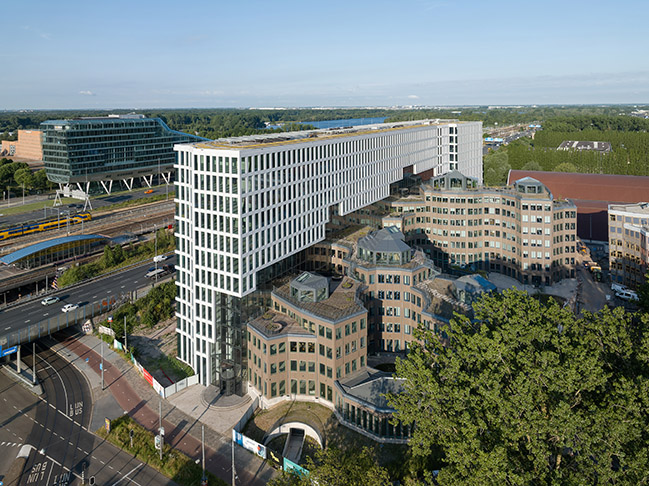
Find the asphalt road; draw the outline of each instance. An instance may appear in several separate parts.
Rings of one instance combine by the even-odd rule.
[[[0,481],[5,476],[20,449],[25,443],[33,427],[37,408],[40,402],[39,398],[1,372],[0,373]]]
[[[108,301],[112,298],[117,298],[122,295],[154,283],[144,276],[149,268],[153,267],[154,263],[150,260],[135,267],[119,272],[108,277],[75,287],[69,290],[64,290],[48,295],[60,297],[60,302],[43,307],[41,298],[25,304],[0,311],[0,337],[12,334],[35,324],[49,321],[52,328],[56,328],[57,323],[65,323],[69,320],[74,321],[76,317],[83,317],[89,313],[89,309],[94,304]],[[66,304],[79,304],[79,309],[64,314],[61,309]],[[176,256],[169,253],[169,258],[165,261],[158,264],[159,268],[163,264],[172,265],[176,263]]]
[[[136,189],[131,192],[107,196],[91,197],[91,202],[93,209],[98,209],[102,207],[134,199],[138,199],[156,195],[166,194],[167,190],[166,186],[159,186],[151,189],[145,188]],[[3,216],[1,217],[2,226],[20,224],[24,222],[40,220],[45,217],[45,210],[42,208],[26,213]],[[68,210],[72,213],[82,211],[84,202],[80,200],[72,204],[76,207],[68,205],[58,206],[59,211],[63,213]],[[47,206],[47,218],[57,217],[57,213],[56,209],[52,208],[53,200],[48,200],[47,202],[43,202],[43,206]],[[168,189],[170,194],[174,190],[174,186],[170,185]],[[144,193],[148,190],[154,191],[148,195]],[[0,207],[0,214],[2,214],[2,207]]]
[[[9,429],[22,439],[22,443],[33,446],[25,467],[20,486],[57,486],[80,485],[82,474],[87,485],[91,476],[95,478],[95,484],[107,485],[124,484],[147,485],[170,485],[174,483],[121,450],[100,439],[88,431],[92,404],[92,398],[87,382],[76,369],[60,356],[47,349],[40,348],[36,357],[38,378],[44,392],[38,399],[22,388],[9,380],[4,375],[0,375],[0,387],[4,390],[6,386],[12,393],[2,393],[3,406],[0,410],[3,429]],[[31,366],[31,353],[26,353],[23,361]]]

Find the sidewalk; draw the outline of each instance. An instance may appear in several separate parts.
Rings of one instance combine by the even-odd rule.
[[[556,295],[562,297],[567,300],[575,296],[577,289],[577,278],[566,278],[555,284],[550,286],[543,286],[542,289],[533,285],[523,284],[514,278],[495,272],[490,272],[487,279],[496,286],[499,291],[511,288],[519,289],[526,292],[531,295],[540,292],[550,295]]]
[[[205,425],[205,468],[230,485],[232,476],[231,467],[231,429],[250,404],[249,398],[221,397],[224,403],[217,407],[210,394],[211,390],[200,385],[191,386],[167,400],[161,398],[136,370],[133,366],[104,344],[103,348],[104,362],[104,390],[102,390],[100,365],[101,361],[101,341],[93,336],[85,335],[67,338],[64,342],[50,346],[54,350],[73,363],[87,378],[93,394],[93,408],[90,427],[93,432],[103,425],[105,418],[114,419],[126,413],[147,429],[157,434],[159,417],[158,410],[160,402],[162,407],[162,424],[165,430],[165,442],[197,461],[201,459],[201,425]],[[238,478],[237,484],[261,486],[278,473],[261,459],[239,447],[235,447],[235,465]]]

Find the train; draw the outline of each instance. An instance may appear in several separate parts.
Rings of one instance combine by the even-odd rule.
[[[59,218],[53,218],[37,222],[20,225],[6,229],[0,230],[0,241],[19,236],[46,231],[60,227],[62,228],[69,224],[72,225],[81,223],[84,221],[90,221],[92,218],[90,213],[85,212]]]

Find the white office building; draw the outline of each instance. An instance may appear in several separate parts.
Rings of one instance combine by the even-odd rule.
[[[245,342],[241,330],[248,316],[258,310],[258,298],[267,282],[303,250],[325,238],[325,226],[332,212],[344,215],[388,197],[391,183],[400,181],[406,172],[436,176],[455,169],[482,182],[482,122],[465,122],[426,120],[335,129],[248,136],[174,146],[177,152],[176,175],[178,286],[177,304],[179,357],[197,371],[203,384],[213,383],[230,393],[245,394]]]

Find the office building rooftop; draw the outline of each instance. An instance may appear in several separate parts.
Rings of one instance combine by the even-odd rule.
[[[213,149],[242,149],[265,148],[270,146],[297,143],[305,143],[330,139],[405,129],[435,125],[475,123],[476,122],[461,122],[457,120],[438,120],[428,120],[408,121],[338,128],[263,134],[244,136],[223,138],[212,141],[202,142],[194,144],[196,148]]]
[[[315,302],[304,300],[300,300],[292,295],[291,288],[292,280],[274,289],[273,294],[290,304],[320,317],[336,321],[353,315],[359,313],[365,312],[365,309],[357,296],[362,283],[346,277],[341,280],[329,280],[329,296],[327,299]]]

